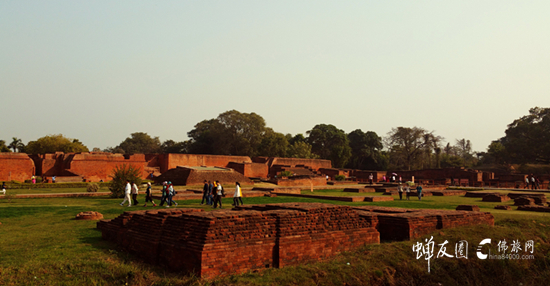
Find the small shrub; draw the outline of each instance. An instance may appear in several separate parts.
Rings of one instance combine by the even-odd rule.
[[[141,176],[141,172],[142,174],[141,168],[137,168],[131,165],[121,164],[123,165],[116,166],[111,176],[112,180],[110,183],[109,189],[111,192],[111,196],[117,198],[122,198],[124,195],[124,190],[126,185],[126,181],[134,182],[136,185],[140,185],[142,181]]]
[[[290,171],[282,171],[279,176],[282,177],[289,177],[293,175],[294,174]]]
[[[343,181],[345,180],[345,176],[343,175],[336,175],[335,178],[336,181]]]
[[[97,183],[89,183],[87,186],[87,192],[98,192],[98,191],[100,187]]]

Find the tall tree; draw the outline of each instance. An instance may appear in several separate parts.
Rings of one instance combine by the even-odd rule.
[[[11,152],[11,151],[8,146],[7,147],[4,140],[0,140],[0,152]]]
[[[159,137],[152,137],[146,133],[142,132],[131,133],[131,137],[126,138],[125,140],[118,145],[115,149],[119,149],[124,151],[124,154],[152,154],[160,152],[161,148]]]
[[[13,137],[11,142],[8,147],[13,149],[13,152],[20,152],[24,149],[25,145],[22,142],[22,140],[16,137]]]
[[[266,128],[266,132],[262,139],[260,144],[258,153],[263,156],[272,157],[286,157],[287,151],[289,144],[287,139],[284,134],[273,131],[271,128]]]
[[[294,158],[300,158],[315,159],[319,158],[319,156],[313,153],[312,150],[312,146],[306,142],[304,141],[295,141],[293,144],[288,147],[287,157]]]
[[[212,154],[253,156],[261,154],[259,148],[266,131],[265,120],[260,116],[254,113],[242,113],[235,110],[231,110],[221,114],[215,119],[201,121],[194,126],[196,127],[187,134],[190,139],[190,153]]]
[[[550,163],[550,108],[544,108],[537,107],[529,109],[529,114],[513,121],[505,131],[506,135],[501,141],[505,148],[509,157],[511,163]]]
[[[161,145],[161,152],[164,153],[188,153],[189,143],[189,141],[186,141],[176,142],[172,140],[165,140]]]
[[[423,168],[427,156],[431,156],[432,145],[433,147],[435,142],[440,142],[443,138],[434,134],[422,128],[416,127],[411,128],[405,127],[398,127],[396,128],[392,128],[385,139],[388,150],[389,148],[391,167],[394,168],[402,168],[407,170],[411,170],[414,164],[416,168]]]
[[[308,136],[307,141],[312,147],[312,151],[323,159],[327,159],[331,160],[333,165],[340,168],[345,166],[345,165],[351,156],[351,150],[348,138],[346,134],[343,130],[336,128],[334,125],[320,124],[313,127],[312,130],[307,131]]]
[[[48,135],[40,138],[35,141],[30,141],[25,148],[26,153],[33,154],[39,154],[61,152],[68,153],[89,152],[88,148],[77,139],[72,139],[64,137],[61,133],[56,135]]]
[[[372,131],[367,131],[366,133],[359,129],[357,129],[348,134],[349,143],[352,155],[348,163],[349,168],[372,170],[383,170],[383,159],[381,153],[383,147],[382,138]]]

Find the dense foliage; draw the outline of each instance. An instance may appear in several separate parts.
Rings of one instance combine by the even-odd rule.
[[[72,139],[64,137],[61,133],[56,135],[48,135],[40,138],[35,141],[30,141],[25,148],[25,152],[29,154],[39,154],[61,152],[68,153],[85,152],[89,152],[88,148],[84,145],[77,139]]]
[[[141,184],[142,180],[141,178],[142,174],[141,168],[137,168],[132,165],[123,164],[116,167],[113,171],[111,176],[112,180],[110,183],[109,188],[112,197],[122,198],[124,195],[125,188],[127,180],[134,183],[138,185]]]

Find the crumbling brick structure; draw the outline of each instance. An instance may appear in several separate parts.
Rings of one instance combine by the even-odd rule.
[[[482,199],[482,201],[487,202],[505,202],[511,200],[507,195],[505,195],[494,193],[496,194],[491,194],[485,195]]]
[[[211,181],[219,181],[222,185],[229,184],[234,186],[236,181],[242,184],[252,184],[252,181],[240,173],[228,168],[206,167],[177,167],[166,172],[156,178],[157,183],[165,181],[170,181],[175,185],[198,185],[203,184],[204,180]]]
[[[338,253],[355,249],[366,244],[379,242],[379,234],[368,221],[360,219],[356,212],[349,207],[323,204],[300,204],[289,203],[285,204],[260,205],[240,207],[235,211],[225,210],[206,212],[199,210],[143,211],[127,212],[113,220],[100,221],[97,225],[102,232],[104,238],[115,242],[149,262],[166,265],[174,270],[192,272],[199,276],[208,278],[235,273],[241,273],[249,270],[300,264],[309,261],[328,258]]]
[[[22,182],[31,179],[32,176],[35,175],[35,167],[33,162],[30,157],[26,154],[22,153],[0,153],[0,181],[13,181],[11,180]]]
[[[457,211],[404,209],[369,206],[354,207],[315,203],[284,203],[280,204],[252,205],[240,206],[231,210],[218,210],[204,213],[201,209],[180,209],[126,212],[113,220],[103,220],[97,223],[97,227],[102,231],[103,238],[114,242],[150,263],[165,265],[174,270],[194,273],[199,276],[208,278],[270,267],[281,267],[325,259],[343,251],[350,251],[366,244],[379,243],[381,238],[388,240],[400,240],[413,239],[439,229],[467,225],[484,224],[493,225],[494,219],[490,213]]]

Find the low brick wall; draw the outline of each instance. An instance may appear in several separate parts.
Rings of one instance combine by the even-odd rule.
[[[201,209],[179,209],[125,212],[115,219],[98,221],[97,227],[102,233],[103,239],[112,241],[147,262],[160,265],[176,271],[189,272],[204,278],[210,278],[274,267],[281,267],[325,259],[341,252],[354,250],[366,244],[379,243],[381,238],[385,240],[402,240],[413,239],[440,229],[479,224],[494,225],[494,218],[490,213],[461,211],[404,209],[387,207],[367,206],[352,207],[318,203],[284,203],[280,204],[252,205],[239,206],[231,210],[218,210],[204,213]]]
[[[509,196],[498,194],[488,194],[482,198],[482,201],[487,202],[504,202],[512,200],[508,197]]]
[[[234,210],[220,210],[209,212],[193,209],[162,211],[145,211],[127,212],[112,220],[104,220],[97,223],[104,239],[113,241],[148,262],[164,265],[175,271],[191,272],[201,277],[208,278],[270,267],[282,267],[327,258],[344,251],[349,251],[369,243],[379,243],[379,234],[369,222],[360,218],[350,207],[321,204],[300,204],[290,203],[238,207]]]
[[[430,233],[440,229],[450,228],[460,226],[483,224],[494,225],[494,218],[490,213],[486,212],[454,211],[422,209],[411,209],[371,206],[359,206],[354,208],[362,218],[372,221],[377,221],[375,225],[380,234],[381,240],[410,240]]]

